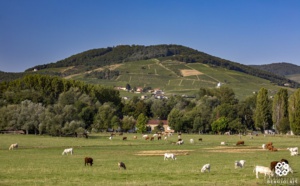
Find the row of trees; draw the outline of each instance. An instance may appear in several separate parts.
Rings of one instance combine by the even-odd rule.
[[[153,98],[142,100],[135,96],[128,101],[121,101],[118,91],[112,89],[94,85],[90,85],[72,80],[66,80],[55,77],[36,75],[31,75],[15,81],[9,82],[4,82],[0,84],[0,130],[17,130],[22,129],[35,134],[66,135],[81,132],[85,130],[92,130],[96,132],[110,129],[128,131],[136,128],[138,132],[144,133],[147,129],[147,122],[150,118],[163,120],[167,120],[172,129],[176,131],[189,132],[222,133],[229,130],[233,132],[242,132],[248,130],[253,130],[276,129],[278,132],[285,133],[291,130],[298,135],[300,134],[300,89],[289,95],[287,89],[280,89],[271,100],[267,90],[263,88],[243,101],[237,100],[232,89],[223,86],[219,88],[211,89],[200,88],[195,99],[189,99],[178,96],[172,96],[168,99],[161,100]],[[157,130],[161,130],[158,126]]]

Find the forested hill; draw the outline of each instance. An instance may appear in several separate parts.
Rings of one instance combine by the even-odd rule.
[[[89,50],[72,56],[54,63],[39,65],[26,70],[26,72],[31,72],[35,69],[39,70],[55,68],[70,67],[62,72],[52,71],[47,71],[47,74],[52,75],[57,75],[62,77],[74,74],[83,73],[97,68],[120,63],[150,59],[158,59],[160,62],[170,60],[178,61],[188,63],[199,63],[206,64],[213,67],[220,67],[245,73],[254,76],[269,80],[275,84],[282,86],[286,83],[289,83],[291,87],[295,88],[300,87],[299,83],[293,81],[266,71],[258,70],[252,67],[244,65],[207,54],[184,46],[176,45],[156,45],[152,46],[130,45],[118,45],[120,46],[95,49]]]
[[[280,63],[276,63],[261,65],[249,65],[252,67],[260,69],[266,71],[271,72],[278,75],[284,76],[296,74],[300,74],[300,66],[295,65],[290,63],[282,62]]]

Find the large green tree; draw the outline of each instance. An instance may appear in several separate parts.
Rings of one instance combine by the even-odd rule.
[[[273,100],[272,111],[272,116],[273,124],[275,125],[275,129],[278,131],[283,132],[287,132],[286,130],[288,129],[289,123],[285,123],[289,120],[285,119],[288,118],[288,93],[287,89],[285,89],[281,88],[275,95]]]
[[[145,116],[142,112],[138,117],[136,123],[136,128],[138,133],[142,133],[146,132],[147,127],[146,126],[148,122],[148,120],[147,116]]]
[[[292,94],[289,99],[289,119],[290,125],[292,132],[296,135],[300,135],[300,89],[296,89],[298,90]]]
[[[255,127],[261,130],[262,131],[266,129],[269,129],[272,125],[272,119],[270,105],[270,101],[268,97],[268,90],[264,88],[261,88],[258,93],[256,103],[256,108],[254,118],[255,123]]]

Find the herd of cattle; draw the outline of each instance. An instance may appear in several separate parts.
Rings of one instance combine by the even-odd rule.
[[[288,160],[284,159],[279,160],[281,161],[273,161],[270,163],[270,167],[262,166],[255,166],[253,172],[257,173],[256,174],[256,178],[260,178],[258,176],[259,173],[264,174],[264,176],[274,176],[275,168],[282,163],[289,166],[287,166],[287,171],[293,173],[293,171],[289,164]],[[278,151],[278,149],[274,147],[272,142],[269,142],[265,144],[262,144],[262,149],[267,149],[270,151]],[[158,140],[161,140],[161,135],[159,134],[154,134],[154,135],[150,137],[149,135],[143,135],[142,138],[146,140],[154,140],[154,137],[157,137]],[[245,165],[246,161],[244,160],[238,160],[240,161],[235,161],[234,164],[235,168],[243,168]],[[175,160],[177,159],[175,154],[173,153],[165,153],[164,156],[164,160],[169,160],[167,159]],[[294,147],[292,148],[288,148],[286,149],[290,151],[291,156],[296,156],[299,154],[298,151],[298,147]],[[89,157],[85,157],[84,160],[84,166],[88,165],[92,166],[93,164],[93,158]],[[201,173],[207,172],[205,171],[210,172],[211,165],[208,163],[204,165],[203,165],[201,169]],[[73,155],[73,148],[68,148],[63,150],[62,155],[69,155],[67,154]],[[185,143],[184,142],[181,137],[181,132],[178,136],[178,141],[172,144],[182,145]],[[13,150],[18,148],[18,143],[15,143],[10,145],[9,150]],[[126,169],[125,163],[121,162],[118,162],[118,166],[120,170],[122,167],[125,171]],[[246,143],[243,141],[238,141],[235,146],[243,145]],[[166,140],[173,134],[167,134],[169,135],[164,137],[164,140]],[[189,143],[193,144],[194,143],[194,139],[190,139]],[[112,140],[115,134],[110,134],[112,135],[108,138]],[[227,145],[226,142],[221,142],[221,145]],[[122,137],[122,140],[127,140],[127,137]],[[137,136],[134,136],[133,139],[137,139]],[[202,137],[197,140],[202,141]]]

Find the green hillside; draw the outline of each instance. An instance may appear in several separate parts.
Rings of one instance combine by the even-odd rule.
[[[35,66],[25,71],[30,72],[34,70],[46,70],[46,73],[58,75],[63,77],[80,73],[85,73],[91,70],[102,67],[118,64],[151,59],[157,59],[161,62],[170,60],[173,61],[178,61],[190,64],[197,63],[206,64],[213,67],[220,67],[236,71],[269,80],[277,85],[282,86],[286,83],[289,83],[292,88],[300,87],[300,84],[288,79],[266,71],[256,69],[251,67],[217,57],[183,46],[177,45],[156,45],[152,46],[130,45],[118,45],[120,46],[95,49],[89,50],[69,57],[65,59],[52,63]],[[60,68],[62,67],[67,67],[67,69],[60,73],[54,72],[49,69]]]
[[[231,88],[235,91],[238,98],[242,99],[263,87],[269,89],[271,96],[281,86],[288,84],[290,88],[299,88],[300,84],[284,77],[273,73],[230,61],[217,57],[186,47],[178,45],[157,45],[153,46],[127,45],[120,45],[120,46],[95,49],[90,50],[77,54],[56,62],[33,67],[27,70],[23,73],[15,74],[0,72],[1,77],[0,81],[6,81],[15,79],[21,77],[25,74],[30,74],[35,73],[54,76],[58,76],[69,79],[75,79],[94,84],[101,84],[116,87],[125,87],[128,83],[132,88],[137,87],[152,89],[158,88],[164,91],[167,95],[176,94],[182,94],[193,95],[200,87],[207,88],[215,88],[220,81],[222,86],[227,86]],[[128,95],[128,93],[121,91],[121,95]]]
[[[114,68],[115,71],[119,71],[120,75],[115,78],[110,80],[93,78],[87,78],[84,73],[77,74],[66,78],[71,78],[94,84],[99,84],[116,87],[117,86],[124,87],[128,83],[132,87],[150,87],[153,89],[157,88],[163,90],[167,95],[176,94],[182,94],[193,95],[200,87],[213,88],[220,82],[222,86],[228,86],[234,90],[238,99],[243,99],[257,91],[262,87],[266,88],[270,91],[270,95],[275,93],[279,87],[270,82],[270,81],[243,73],[219,67],[212,67],[208,65],[199,63],[184,63],[176,61],[167,60],[167,61],[160,62],[156,59],[149,60],[146,60],[124,63]],[[121,91],[121,95],[128,95],[127,91]],[[187,74],[182,74],[187,70]],[[131,96],[133,96],[132,92]]]

